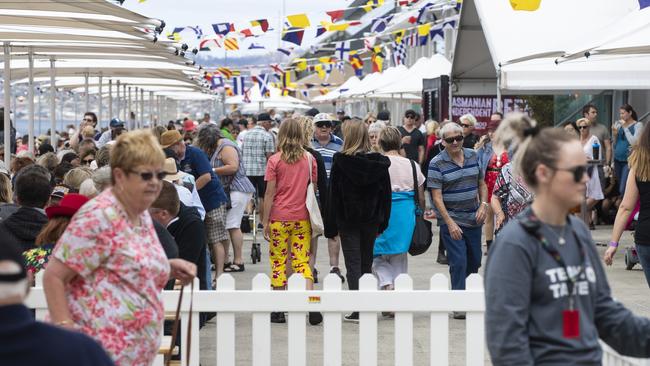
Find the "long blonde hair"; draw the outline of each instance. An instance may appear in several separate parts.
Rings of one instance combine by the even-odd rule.
[[[314,128],[312,118],[308,116],[301,116],[297,119],[302,127],[303,133],[303,148],[307,148],[311,147],[311,142],[313,138],[314,132]]]
[[[300,122],[294,119],[285,119],[280,125],[278,136],[278,149],[281,153],[281,159],[288,164],[293,164],[301,160],[305,153],[303,146],[304,135],[303,134],[303,129]]]
[[[359,118],[354,118],[343,123],[342,128],[344,143],[341,153],[347,155],[353,155],[357,153],[364,153],[370,151],[371,147],[369,139],[368,130],[364,123]]]
[[[638,141],[633,145],[632,152],[628,160],[630,167],[634,169],[636,178],[642,182],[646,182],[650,181],[650,127],[645,127]]]

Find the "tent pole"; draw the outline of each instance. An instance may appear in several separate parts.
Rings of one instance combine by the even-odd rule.
[[[149,94],[149,116],[150,126],[152,127],[155,125],[154,122],[153,103],[154,105],[153,98],[154,100],[154,95],[153,91],[150,91]]]
[[[111,115],[110,119],[114,118],[112,117],[120,118],[121,107],[120,92],[120,82],[121,81],[117,80],[116,85],[116,111],[115,116]],[[109,122],[109,127],[110,125],[110,120]]]
[[[100,73],[99,78],[99,88],[98,99],[99,97],[98,104],[98,124],[101,128],[103,109],[103,94],[102,96],[103,88],[103,77]]]
[[[10,106],[11,98],[10,100],[11,84],[11,48],[9,42],[4,42],[4,59],[3,57],[4,65],[4,82],[3,84],[4,94],[4,161],[6,166],[10,168],[11,158],[11,137]]]
[[[34,122],[35,118],[34,107],[34,91],[33,68],[34,64],[33,57],[33,48],[30,46],[28,54],[28,77],[29,81],[28,94],[28,113],[29,117],[28,136],[28,151],[33,152],[34,150]]]
[[[159,94],[156,98],[157,117],[159,124],[163,125],[162,122],[164,120],[161,113],[161,100],[162,98]]]
[[[448,93],[448,119],[453,122],[452,113],[452,109],[453,89],[453,80],[451,74],[449,78]]]
[[[113,112],[113,95],[112,97],[113,90],[112,79],[109,79],[109,87],[108,114],[108,120],[109,122],[111,118],[112,120]]]
[[[135,87],[134,88],[134,92],[133,111],[134,130],[140,128],[139,113],[139,88]]]
[[[55,71],[55,60],[52,56],[50,59],[50,140],[55,153],[58,149],[58,142],[56,134],[56,115],[55,102],[56,94]]]
[[[124,105],[123,103],[124,111],[123,116],[124,116],[123,120],[127,127],[128,129],[128,115],[127,117],[129,107],[128,103],[127,94],[127,88],[126,84],[123,84],[122,90],[123,92],[122,98],[124,99]]]
[[[90,103],[89,84],[89,75],[87,72],[84,74],[85,92],[85,112],[89,112],[90,110]]]
[[[131,87],[128,87],[128,94],[126,119],[127,127],[129,131],[133,129],[131,118],[132,106],[132,100]]]
[[[145,123],[144,114],[145,116],[144,109],[144,92],[142,88],[140,88],[140,112],[140,127],[144,127]]]
[[[502,67],[498,66],[496,71],[497,73],[496,84],[497,90],[496,88],[497,109],[497,111],[503,113],[502,97],[501,84],[501,68]]]

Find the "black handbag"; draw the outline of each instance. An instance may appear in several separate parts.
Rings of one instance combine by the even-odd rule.
[[[432,244],[432,223],[424,219],[423,215],[423,211],[419,204],[419,191],[417,181],[416,168],[416,164],[411,160],[412,169],[415,194],[414,193],[415,207],[415,227],[408,253],[415,256],[425,253]]]

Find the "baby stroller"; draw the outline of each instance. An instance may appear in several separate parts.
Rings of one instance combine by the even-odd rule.
[[[626,270],[632,270],[635,265],[639,263],[638,253],[635,246],[629,246],[625,248],[624,258]],[[629,218],[626,226],[626,230],[634,230],[637,221],[640,208],[640,200],[636,206]]]
[[[247,217],[245,217],[248,222],[249,230],[248,232],[252,231],[253,235],[253,240],[251,250],[251,259],[253,264],[261,261],[261,248],[260,244],[257,240],[258,227],[257,218],[257,204],[258,206],[257,194],[255,193],[253,198],[252,213]]]

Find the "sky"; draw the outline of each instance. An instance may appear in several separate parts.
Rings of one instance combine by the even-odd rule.
[[[258,38],[251,37],[240,43],[240,51],[228,51],[228,57],[263,55],[270,51],[275,51],[281,43],[278,29],[280,25],[280,19],[287,15],[306,13],[310,17],[311,28],[306,30],[302,46],[308,46],[313,43],[317,24],[322,20],[331,20],[325,13],[327,11],[343,9],[350,5],[354,0],[205,0],[146,0],[143,4],[136,0],[126,0],[123,5],[128,9],[147,16],[164,20],[166,24],[164,35],[175,27],[190,26],[199,26],[205,35],[214,33],[210,24],[217,23],[230,22],[235,23],[236,30],[248,28],[251,20],[268,19],[270,26],[276,30]],[[192,31],[184,31],[182,35],[182,42],[190,44],[195,42]],[[251,42],[264,45],[268,50],[246,50]],[[216,56],[222,56],[224,52],[214,52]]]

